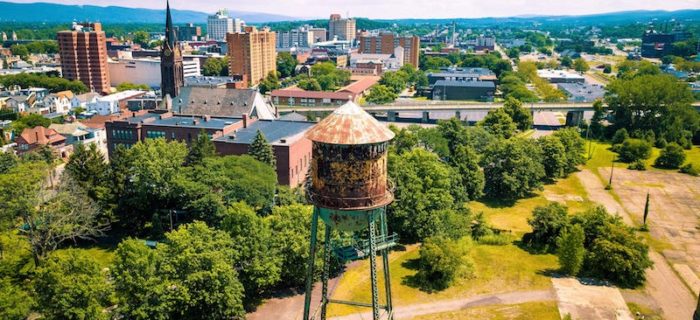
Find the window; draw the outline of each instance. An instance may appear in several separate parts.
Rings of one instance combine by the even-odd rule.
[[[151,138],[155,139],[156,138],[160,138],[165,137],[165,132],[161,131],[147,131],[147,138]]]

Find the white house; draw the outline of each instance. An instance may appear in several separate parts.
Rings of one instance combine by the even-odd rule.
[[[79,95],[76,96],[78,104],[76,106],[72,106],[73,108],[77,107],[81,107],[87,109],[87,105],[90,103],[93,103],[97,101],[97,98],[101,97],[101,95],[97,93],[93,92],[83,94]]]
[[[45,106],[49,107],[49,112],[52,113],[67,114],[75,106],[79,106],[80,100],[70,91],[63,91],[47,95],[43,101]]]
[[[34,94],[28,95],[14,95],[10,96],[5,103],[7,108],[17,113],[25,112],[32,108],[36,100]]]
[[[138,90],[128,90],[105,96],[96,98],[94,102],[87,103],[87,111],[93,111],[100,115],[108,115],[120,112],[122,106],[126,107],[126,101],[130,99],[138,97],[143,95],[147,92]]]

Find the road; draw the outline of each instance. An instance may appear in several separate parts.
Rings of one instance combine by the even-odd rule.
[[[554,292],[550,290],[541,290],[537,291],[520,291],[496,294],[480,295],[459,299],[440,301],[428,303],[394,307],[394,319],[409,319],[419,316],[459,310],[481,306],[496,305],[510,305],[530,302],[553,301],[556,299]],[[361,313],[338,317],[330,318],[333,320],[364,320],[373,318],[371,312]]]

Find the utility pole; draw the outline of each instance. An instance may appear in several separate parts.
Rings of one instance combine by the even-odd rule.
[[[613,174],[614,170],[615,156],[613,156],[613,159],[611,165],[611,169],[609,181],[608,185],[606,186],[606,190],[611,190],[612,188]]]

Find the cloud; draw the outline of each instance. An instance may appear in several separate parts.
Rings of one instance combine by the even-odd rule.
[[[526,15],[573,15],[632,10],[663,10],[700,9],[700,0],[556,0],[552,1],[536,0],[442,0],[438,1],[422,0],[259,0],[255,1],[227,0],[171,0],[171,8],[211,12],[223,7],[236,11],[260,12],[307,18],[312,17],[324,18],[333,13],[349,14],[358,17],[381,18],[457,18],[496,17]],[[47,2],[67,4],[113,5],[130,7],[165,8],[165,0],[41,0]],[[10,0],[14,2],[34,2],[38,0]]]

